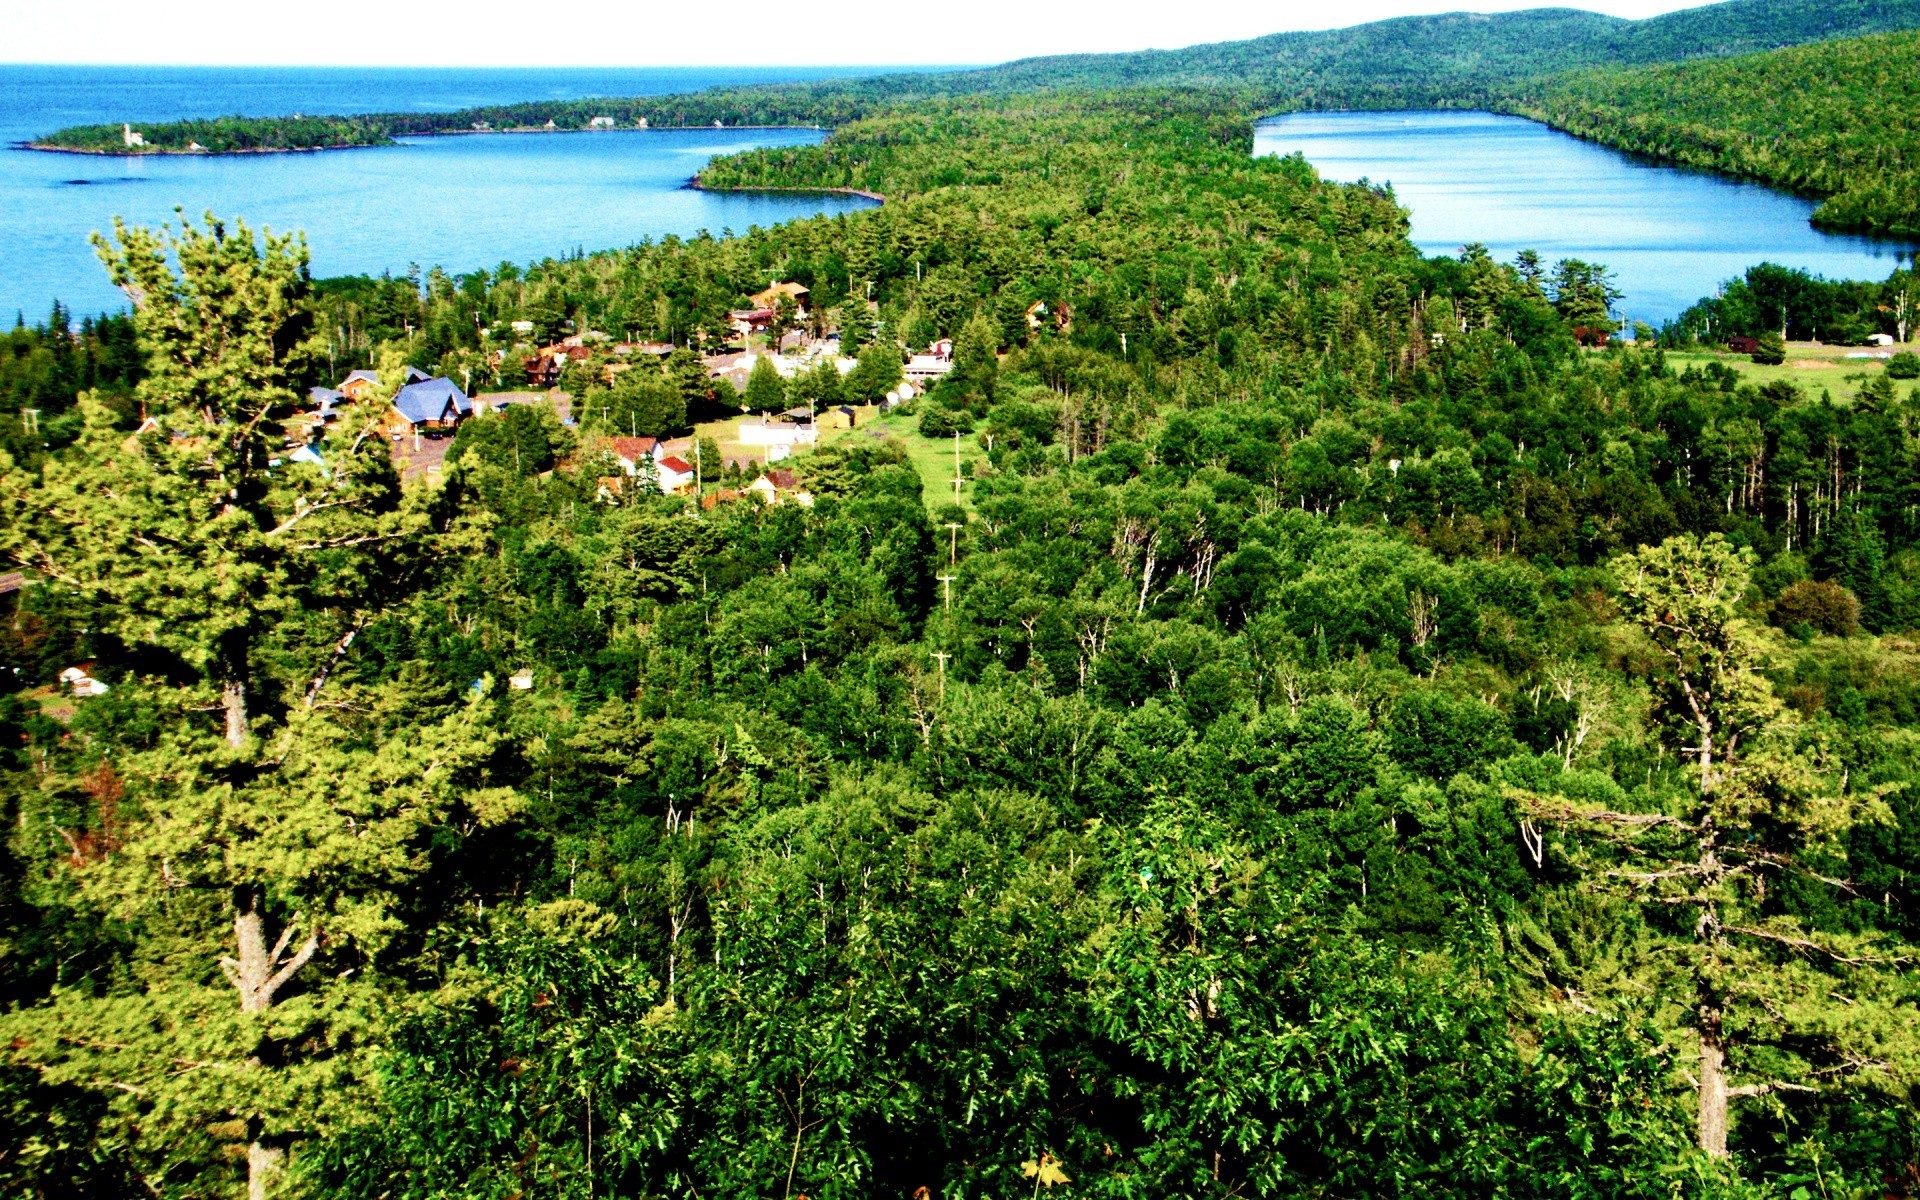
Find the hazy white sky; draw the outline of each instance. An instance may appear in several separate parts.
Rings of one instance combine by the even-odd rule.
[[[1458,10],[1499,11],[1543,6],[1541,0],[1347,0],[1276,0],[1263,4],[1218,0],[964,0],[936,5],[860,0],[807,3],[750,0],[662,3],[658,0],[533,0],[426,3],[419,0],[0,0],[0,61],[264,65],[616,66],[990,63],[1039,54],[1174,47],[1292,30],[1345,26],[1397,15]],[[1578,6],[1630,18],[1694,6],[1685,0],[1597,0]]]

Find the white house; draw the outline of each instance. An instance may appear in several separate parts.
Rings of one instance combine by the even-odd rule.
[[[59,682],[75,696],[96,696],[106,693],[109,689],[105,683],[91,677],[88,670],[93,665],[89,663],[65,669],[58,674]]]
[[[696,473],[693,465],[676,456],[668,455],[659,460],[657,467],[662,492],[671,495],[691,486],[695,483]]]
[[[904,369],[905,377],[910,380],[931,380],[940,378],[951,371],[953,367],[951,360],[930,354],[912,356]]]
[[[811,424],[801,425],[784,422],[769,422],[764,415],[757,420],[743,419],[738,430],[737,441],[744,446],[778,446],[791,447],[816,445],[819,431]]]

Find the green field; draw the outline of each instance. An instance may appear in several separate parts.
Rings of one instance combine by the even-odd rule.
[[[1668,351],[1665,356],[1668,365],[1681,372],[1689,367],[1700,368],[1711,362],[1718,362],[1735,370],[1746,380],[1758,385],[1785,380],[1811,396],[1817,396],[1824,390],[1837,401],[1850,400],[1857,395],[1862,383],[1884,372],[1883,360],[1846,359],[1847,348],[1794,344],[1789,346],[1786,362],[1778,367],[1755,364],[1749,356],[1712,351]]]
[[[883,412],[876,406],[857,406],[857,427],[847,430],[822,430],[821,446],[845,439],[888,440],[902,445],[923,482],[923,500],[930,512],[954,501],[954,442],[952,438],[932,439],[921,436],[918,431],[919,416]],[[741,417],[699,424],[694,431],[698,436],[712,438],[726,454],[752,453],[754,448],[743,447],[736,439]],[[959,439],[960,460],[963,466],[960,504],[970,512],[972,508],[971,470],[986,461],[986,454],[974,437],[966,436]],[[805,475],[807,453],[803,451],[779,465],[789,466]]]
[[[872,438],[878,436],[902,444],[923,482],[923,501],[930,512],[953,502],[955,465],[954,438],[932,439],[918,433],[918,416],[893,413],[869,417],[874,409],[861,409],[861,425],[852,430],[838,431],[826,437],[827,442],[850,438]],[[959,457],[963,467],[960,505],[970,513],[972,508],[971,470],[986,462],[985,452],[971,435],[959,438]]]

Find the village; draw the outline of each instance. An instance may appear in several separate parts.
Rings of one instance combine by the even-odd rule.
[[[727,317],[732,340],[697,358],[710,403],[672,429],[621,431],[593,418],[593,397],[618,385],[627,372],[661,372],[678,348],[666,342],[617,339],[589,328],[537,347],[522,343],[525,389],[470,392],[463,382],[407,366],[397,388],[373,369],[350,370],[332,386],[311,388],[309,406],[286,422],[286,459],[323,466],[322,436],[348,406],[376,399],[385,406],[380,426],[403,477],[438,480],[446,469],[446,458],[465,422],[494,418],[516,406],[545,406],[562,426],[579,434],[570,466],[603,454],[620,472],[597,477],[597,499],[610,504],[644,493],[698,496],[706,507],[736,499],[812,505],[795,459],[845,431],[861,428],[920,397],[953,369],[954,340],[942,337],[900,361],[876,398],[824,404],[785,404],[786,390],[805,375],[829,367],[845,380],[859,368],[860,358],[842,352],[841,334],[810,308],[808,287],[776,280]],[[755,390],[755,368],[779,381],[780,388]],[[531,335],[532,322],[514,322],[515,337]],[[773,395],[782,397],[781,406],[750,406]],[[1046,317],[1045,306],[1036,306],[1034,322]]]

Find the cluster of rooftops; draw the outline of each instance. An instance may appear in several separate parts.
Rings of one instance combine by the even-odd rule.
[[[393,398],[392,405],[395,422],[413,430],[453,427],[474,412],[474,402],[459,385],[446,376],[430,376],[420,369],[409,366],[402,386]],[[379,386],[378,373],[371,370],[353,370],[334,388],[315,387],[310,394],[323,419],[341,402],[358,400]]]

